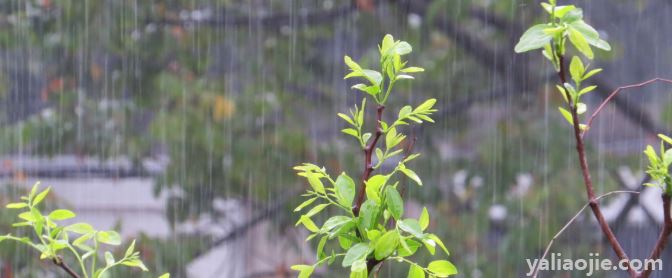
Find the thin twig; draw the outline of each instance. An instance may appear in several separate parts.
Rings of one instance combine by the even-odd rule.
[[[58,257],[60,258],[54,258],[52,261],[54,264],[62,269],[71,277],[76,278],[80,278],[80,276],[65,263],[62,258]]]
[[[628,214],[639,202],[639,196],[631,195],[617,215],[613,217],[614,221],[612,228],[617,234],[622,225],[623,226]],[[614,178],[619,184],[621,188],[628,189],[633,189],[633,187],[629,186],[622,176],[615,172],[614,173]],[[650,182],[651,178],[649,174],[645,174],[643,178],[638,181],[635,186],[639,187],[643,184]],[[656,223],[656,220],[651,214],[648,210],[643,210],[645,215],[652,223]],[[641,188],[640,194],[644,193],[649,187]]]
[[[659,236],[659,238],[653,247],[648,261],[652,261],[658,259],[663,251],[672,232],[672,220],[670,216],[670,196],[665,193],[662,197],[663,201],[664,219],[664,224]],[[619,87],[615,90],[600,104],[587,121],[586,128],[580,135],[577,135],[577,142],[582,142],[586,132],[590,129],[593,121],[612,99],[620,92],[627,89],[643,87],[656,82],[662,82],[672,84],[672,79],[658,78],[659,77],[643,82]],[[633,273],[633,269],[629,268],[632,277],[641,277],[645,278],[649,277],[653,269],[649,267],[647,267],[640,273]],[[618,255],[618,249],[615,247],[620,247],[617,240],[614,242],[611,237],[608,237]],[[578,118],[574,115],[576,111],[572,111],[574,118],[575,130],[578,130]],[[602,228],[606,233],[611,231],[607,224],[607,229]],[[597,211],[593,210],[596,214],[597,217]]]
[[[552,238],[548,244],[542,256],[539,261],[543,260],[548,254],[555,240],[575,221],[581,214],[592,202],[587,202],[576,214],[576,215],[569,220],[563,227],[563,228],[556,233]],[[600,195],[595,198],[595,202],[603,198],[613,194],[627,193],[630,194],[640,194],[640,192],[634,191],[613,191]],[[536,278],[537,277],[540,266],[538,262],[533,272],[532,277]]]
[[[606,98],[603,101],[592,114],[587,122],[586,126],[586,130],[583,132],[582,137],[589,130],[591,126],[593,121],[598,115],[613,98],[620,92],[627,89],[643,87],[656,82],[663,82],[672,84],[672,80],[663,78],[656,78],[643,82],[619,87],[616,89]]]
[[[667,194],[663,194],[662,197],[663,202],[664,218],[664,224],[662,229],[658,240],[654,246],[649,257],[645,262],[648,264],[660,258],[660,256],[664,249],[667,244],[669,238],[672,233],[672,227],[671,204],[671,196]],[[645,265],[644,269],[640,276],[640,277],[645,278],[649,277],[652,272],[653,268],[649,265]]]

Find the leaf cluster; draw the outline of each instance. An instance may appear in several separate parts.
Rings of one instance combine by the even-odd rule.
[[[395,41],[393,37],[388,34],[384,38],[381,44],[378,46],[380,55],[380,71],[364,68],[354,61],[348,56],[344,57],[345,64],[350,68],[351,72],[345,76],[345,79],[356,77],[364,78],[368,83],[358,83],[351,88],[359,90],[371,96],[379,104],[383,105],[387,100],[395,83],[399,80],[408,79],[415,79],[410,73],[424,72],[423,68],[411,66],[412,67],[406,67],[407,62],[402,60],[402,56],[412,52],[412,47],[408,42],[402,41]]]
[[[396,166],[388,173],[374,175],[363,180],[366,198],[356,215],[352,208],[357,193],[355,181],[344,171],[334,180],[325,168],[307,162],[294,168],[300,176],[306,178],[311,188],[303,196],[308,198],[296,208],[295,212],[304,211],[295,225],[302,225],[312,233],[306,240],[319,239],[316,250],[317,262],[311,265],[296,265],[291,268],[300,272],[298,277],[309,277],[319,265],[334,263],[337,258],[342,257],[341,266],[350,269],[350,277],[368,277],[368,262],[392,260],[409,264],[408,277],[446,277],[457,273],[456,267],[448,260],[435,260],[424,266],[408,258],[424,247],[433,256],[438,246],[448,256],[448,250],[439,237],[426,231],[430,220],[428,211],[425,207],[418,218],[404,217],[404,202],[398,188],[400,177],[407,177],[421,186],[423,181],[407,164],[420,155],[413,154],[397,160]],[[411,52],[411,46],[405,42],[395,40],[387,34],[379,47],[381,72],[363,68],[346,55],[345,62],[352,71],[345,78],[360,77],[370,84],[358,84],[352,87],[366,93],[361,105],[350,110],[350,114],[338,114],[350,127],[341,131],[356,138],[363,149],[376,146],[368,143],[373,135],[361,131],[365,121],[366,95],[371,97],[380,105],[384,105],[396,80],[413,78],[406,73],[421,72],[421,68],[405,67],[406,63],[401,61],[401,56]],[[401,144],[407,136],[398,131],[397,127],[413,123],[434,122],[430,117],[434,110],[435,99],[429,99],[414,108],[408,105],[401,108],[395,120],[389,123],[379,118],[377,123],[379,136],[384,136],[385,148],[375,148],[376,162],[369,166],[372,170],[379,169],[384,162],[402,153]],[[328,211],[330,216],[320,226],[312,219],[317,215]],[[339,244],[331,249],[327,243],[333,240]],[[337,212],[334,216],[327,208],[333,208]],[[386,93],[382,93],[386,83]]]
[[[57,263],[62,263],[63,255],[70,254],[77,262],[84,278],[92,278],[107,277],[108,271],[117,266],[135,267],[144,271],[149,271],[140,258],[140,253],[135,250],[135,240],[128,246],[122,257],[117,258],[109,251],[103,252],[104,264],[98,266],[99,254],[102,250],[100,245],[121,246],[121,236],[115,231],[103,231],[95,230],[90,224],[82,222],[63,226],[59,222],[77,217],[75,213],[66,209],[56,209],[45,215],[40,210],[38,206],[44,201],[50,191],[50,187],[39,192],[39,181],[32,188],[28,195],[20,197],[21,201],[7,204],[5,208],[19,210],[18,221],[11,226],[18,228],[24,227],[34,231],[35,239],[28,237],[18,237],[11,234],[0,236],[0,242],[7,240],[15,241],[31,247],[40,253],[40,259],[53,261]],[[159,278],[168,278],[170,274],[164,274]]]
[[[520,53],[538,49],[542,49],[542,53],[553,65],[556,71],[564,76],[564,67],[563,63],[568,40],[575,49],[589,60],[594,58],[593,48],[610,51],[611,47],[608,42],[602,39],[597,31],[583,20],[583,10],[573,5],[557,5],[555,0],[548,3],[541,3],[542,8],[548,13],[548,19],[546,23],[534,25],[523,34],[515,47],[515,52]],[[556,86],[562,97],[568,105],[569,109],[559,107],[560,114],[572,125],[578,124],[580,115],[587,111],[586,105],[580,101],[581,96],[595,90],[597,86],[582,87],[584,81],[603,70],[595,69],[589,70],[589,66],[585,64],[579,56],[573,56],[568,69],[573,82],[566,81]],[[579,123],[580,130],[584,130],[588,127]],[[573,113],[576,113],[576,119],[574,119]]]
[[[647,172],[655,182],[653,183],[647,183],[644,185],[649,186],[660,187],[667,196],[672,195],[672,178],[669,172],[669,168],[672,163],[672,149],[669,148],[665,149],[665,144],[672,145],[672,138],[662,134],[658,134],[659,138],[661,139],[660,154],[657,153],[651,145],[647,146],[644,152],[649,161]]]

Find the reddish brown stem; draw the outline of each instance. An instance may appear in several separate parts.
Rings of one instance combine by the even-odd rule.
[[[614,90],[596,109],[587,121],[585,130],[579,134],[581,128],[577,127],[578,121],[576,109],[570,105],[574,124],[574,128],[577,142],[577,151],[583,143],[583,137],[592,125],[593,121],[612,99],[623,90],[642,87],[658,82],[662,82],[672,84],[672,79],[658,78],[658,77],[640,83],[622,86]],[[670,215],[670,195],[663,193],[664,224],[658,239],[651,252],[646,262],[651,262],[659,258],[662,252],[666,246],[670,236],[672,235],[672,219]],[[614,250],[619,256],[619,258],[624,259],[625,254],[619,244],[615,236],[609,236],[614,234],[605,221],[604,225],[600,219],[601,212],[596,202],[593,211],[603,231],[609,240]],[[637,273],[631,269],[628,269],[632,277],[639,277],[646,278],[651,275],[653,269],[650,265],[641,272]],[[562,57],[560,57],[561,69],[559,73],[560,79],[564,82],[564,71],[562,67]],[[590,196],[593,195],[592,190],[592,186],[588,186],[588,182],[586,182],[590,201]],[[585,170],[582,162],[582,170],[584,170],[584,181],[586,181],[587,166]],[[584,163],[585,155],[580,154],[580,158]],[[588,181],[590,181],[590,177],[588,172]],[[591,201],[591,209],[593,207]]]
[[[376,115],[376,130],[373,136],[373,140],[364,148],[364,154],[365,158],[364,165],[364,170],[361,178],[361,182],[358,193],[356,201],[352,209],[353,214],[358,217],[362,203],[363,203],[366,190],[366,182],[369,178],[374,169],[374,166],[372,162],[372,155],[375,150],[377,143],[379,139],[383,133],[382,124],[382,114],[384,110],[385,106],[383,105],[378,105]],[[367,259],[367,266],[369,274],[373,268],[381,262],[380,260],[376,260],[375,258]]]
[[[80,276],[65,263],[62,258],[54,258],[52,261],[54,264],[62,269],[71,277],[76,278],[80,278]]]
[[[648,263],[658,259],[663,251],[672,232],[672,218],[670,218],[670,195],[663,194],[662,199],[663,199],[664,221],[663,227],[657,240],[646,262]],[[590,128],[593,123],[593,121],[613,98],[619,93],[624,90],[643,87],[658,82],[663,82],[672,84],[672,80],[663,78],[656,77],[656,78],[639,83],[618,87],[597,107],[586,123],[586,128],[581,135],[581,141],[585,134]],[[644,267],[644,271],[634,275],[636,277],[641,277],[646,278],[650,276],[653,269],[652,265],[648,265]],[[576,117],[574,117],[574,121],[576,122]],[[632,271],[629,272],[632,276]]]
[[[364,154],[365,158],[364,165],[364,170],[361,178],[361,182],[355,205],[353,206],[352,210],[354,215],[358,216],[361,206],[364,200],[366,185],[365,183],[369,178],[374,169],[374,165],[372,163],[372,155],[375,150],[377,143],[383,132],[381,123],[382,121],[382,114],[384,110],[385,106],[380,104],[377,109],[376,126],[376,130],[373,136],[373,140],[364,148]]]
[[[631,277],[636,277],[637,273],[630,265],[628,257],[615,235],[609,226],[601,210],[596,198],[589,169],[587,162],[584,144],[577,111],[577,107],[573,103],[572,99],[567,91],[565,91],[567,98],[569,100],[569,106],[572,116],[573,127],[576,144],[576,148],[585,186],[590,207],[601,228],[602,231],[608,240],[612,248],[620,260],[624,260],[628,262],[628,271]],[[560,69],[558,74],[562,84],[566,84],[566,76],[564,64],[564,57],[559,54],[559,63]]]
[[[593,121],[598,115],[613,98],[620,92],[627,89],[643,87],[656,82],[663,82],[672,84],[672,80],[663,78],[655,78],[650,80],[636,84],[633,84],[619,87],[612,92],[597,108],[593,113],[588,120],[586,124],[586,130],[584,133],[588,131],[591,126]]]
[[[672,228],[671,205],[671,196],[667,194],[663,194],[662,198],[663,202],[664,216],[664,224],[660,234],[659,238],[654,247],[646,262],[651,262],[660,258],[662,252],[667,244],[669,238],[672,233]],[[644,271],[641,273],[640,277],[645,278],[649,277],[653,270],[650,264],[649,267],[645,267]]]

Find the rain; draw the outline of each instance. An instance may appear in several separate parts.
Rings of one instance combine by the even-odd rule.
[[[342,130],[349,127],[337,113],[347,113],[367,98],[364,130],[375,133],[376,104],[371,96],[353,88],[359,81],[343,77],[351,71],[344,61],[346,54],[363,67],[380,70],[379,47],[386,33],[412,45],[412,52],[403,56],[410,66],[422,67],[425,71],[411,74],[415,79],[396,82],[385,107],[384,120],[391,123],[405,104],[415,107],[432,98],[437,100],[431,122],[396,127],[406,137],[399,148],[421,155],[406,165],[423,179],[420,187],[410,178],[398,179],[405,217],[418,218],[426,207],[430,217],[428,230],[440,238],[450,252],[431,254],[422,247],[410,258],[424,267],[434,260],[449,260],[460,272],[452,277],[529,277],[529,261],[560,254],[563,259],[608,259],[617,262],[619,257],[601,224],[606,224],[630,259],[648,259],[665,225],[665,179],[658,180],[644,151],[649,144],[656,150],[671,147],[658,134],[672,136],[672,35],[672,2],[665,0],[558,0],[558,5],[574,5],[582,10],[582,17],[610,47],[610,51],[593,47],[594,60],[567,42],[565,66],[569,72],[571,56],[579,56],[587,68],[603,70],[580,85],[598,87],[580,98],[587,110],[581,117],[587,169],[604,221],[597,221],[586,193],[585,173],[579,159],[575,132],[558,108],[568,105],[552,61],[543,57],[541,49],[517,54],[514,48],[529,27],[551,20],[538,1],[520,0],[6,0],[0,1],[0,234],[40,241],[29,228],[12,225],[25,219],[7,205],[20,201],[38,181],[40,190],[51,188],[39,207],[44,213],[65,208],[77,216],[57,223],[66,226],[84,221],[99,231],[118,231],[120,244],[107,244],[93,256],[105,267],[108,250],[118,262],[132,242],[147,270],[119,265],[102,277],[208,277],[258,278],[298,276],[295,265],[312,265],[320,260],[319,238],[306,240],[312,233],[298,222],[303,212],[294,211],[312,187],[293,167],[313,162],[335,178],[345,171],[359,188],[365,161],[361,145]],[[0,278],[31,277],[71,277],[57,261],[79,272],[78,260],[65,250],[55,258],[40,260],[41,253],[23,242],[0,237]],[[392,259],[376,266],[370,277],[407,277],[410,265]],[[317,266],[310,277],[348,277],[351,269],[336,262]],[[649,277],[672,277],[672,245],[661,250],[662,267]],[[538,277],[587,277],[587,270],[542,270]],[[634,277],[626,271],[609,269],[592,272],[592,277]],[[311,218],[320,225],[338,210],[330,208]],[[400,158],[384,161],[373,174],[394,169]],[[336,238],[323,248],[343,252]],[[604,107],[599,105],[617,90]],[[596,110],[600,116],[587,122]]]

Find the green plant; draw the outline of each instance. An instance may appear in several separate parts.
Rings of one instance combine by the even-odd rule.
[[[672,149],[665,149],[664,142],[672,146],[672,138],[662,134],[657,135],[662,139],[660,149],[660,155],[659,157],[652,146],[648,145],[644,152],[649,161],[647,172],[656,183],[646,183],[647,186],[659,187],[663,191],[665,195],[672,195],[672,177],[670,176],[669,169],[672,162]]]
[[[435,122],[428,116],[437,111],[433,107],[437,100],[430,99],[415,107],[405,106],[401,108],[395,120],[388,123],[383,118],[385,105],[397,81],[414,78],[409,74],[425,71],[418,67],[408,67],[401,57],[413,51],[411,45],[404,41],[395,41],[391,35],[386,35],[379,47],[381,72],[364,68],[347,56],[343,59],[351,71],[345,78],[362,78],[365,82],[351,87],[365,93],[360,106],[355,106],[350,115],[338,114],[349,126],[341,132],[354,137],[364,152],[364,166],[358,193],[354,179],[344,172],[334,180],[323,167],[308,163],[295,167],[299,175],[306,178],[311,187],[304,196],[308,198],[294,210],[300,211],[316,203],[302,215],[296,225],[302,224],[312,233],[307,240],[320,237],[317,247],[317,262],[312,265],[296,265],[291,268],[299,271],[299,277],[309,277],[317,266],[325,263],[331,264],[339,257],[343,257],[341,265],[350,269],[350,277],[368,277],[369,273],[377,272],[384,261],[404,262],[410,264],[408,277],[446,277],[457,273],[456,267],[448,260],[434,260],[425,267],[409,259],[423,244],[433,256],[438,245],[447,255],[449,251],[436,235],[424,232],[429,224],[429,215],[426,207],[418,218],[404,218],[404,203],[397,179],[402,174],[421,186],[421,178],[406,165],[420,154],[411,154],[400,158],[403,151],[399,144],[407,138],[397,128],[412,123]],[[367,95],[377,103],[374,133],[364,132]],[[330,207],[341,213],[330,217],[319,227],[311,218]],[[384,161],[398,159],[397,165],[390,172],[371,176],[374,170],[381,170]],[[330,252],[324,249],[329,240],[338,240],[338,246]],[[386,143],[384,148],[377,145],[382,137]],[[376,160],[372,158],[375,152]]]
[[[23,211],[18,214],[19,221],[11,226],[19,228],[23,227],[28,228],[34,233],[34,237],[20,237],[9,234],[0,237],[0,241],[11,240],[24,244],[40,252],[40,259],[49,260],[64,271],[71,277],[99,278],[109,276],[108,271],[120,265],[138,268],[144,271],[148,271],[140,257],[140,253],[135,250],[135,240],[129,245],[121,258],[117,258],[109,251],[103,252],[104,264],[98,264],[99,254],[104,249],[99,245],[103,244],[113,246],[121,245],[121,236],[115,231],[97,231],[89,223],[77,223],[65,226],[59,225],[60,221],[71,219],[77,215],[68,209],[56,209],[45,215],[40,211],[39,206],[46,197],[50,191],[50,187],[38,193],[39,181],[32,188],[27,196],[22,196],[20,202],[7,204],[5,208]],[[70,267],[63,255],[70,254],[80,268],[79,272]],[[167,278],[171,275],[167,273],[160,276],[160,278]]]
[[[647,267],[642,271],[633,268],[627,255],[604,217],[598,201],[611,193],[597,196],[594,190],[585,151],[584,136],[588,132],[593,121],[611,99],[622,90],[644,86],[657,81],[672,83],[672,80],[657,78],[642,83],[620,87],[609,95],[597,108],[583,125],[581,115],[587,111],[587,106],[580,101],[582,96],[595,90],[597,85],[585,86],[584,82],[602,70],[600,69],[589,70],[582,58],[578,54],[573,56],[567,69],[565,62],[569,41],[575,50],[589,60],[594,58],[593,48],[610,52],[611,48],[607,42],[601,39],[599,33],[583,20],[583,13],[581,9],[573,5],[558,6],[555,0],[551,0],[547,3],[541,3],[542,8],[548,13],[548,19],[546,23],[534,25],[524,33],[515,47],[515,51],[519,53],[538,49],[542,49],[542,53],[552,64],[557,72],[560,83],[556,86],[566,103],[566,107],[559,107],[560,113],[572,126],[576,144],[576,148],[588,199],[588,203],[604,234],[617,256],[627,264],[628,271],[631,277],[649,277],[652,269]],[[667,169],[672,161],[672,152],[666,151],[661,142],[661,153],[659,157],[652,147],[648,146],[645,152],[651,162],[647,172],[663,190],[662,196],[664,215],[664,225],[660,233],[659,239],[654,246],[649,257],[650,261],[658,259],[672,232],[672,218],[670,214],[670,199],[672,192],[672,181]],[[672,144],[672,139],[663,135],[659,135],[667,144]],[[538,269],[535,269],[533,276],[537,275]],[[568,80],[567,70],[572,80]],[[543,256],[549,252],[547,248]],[[575,216],[567,225],[574,221]]]

